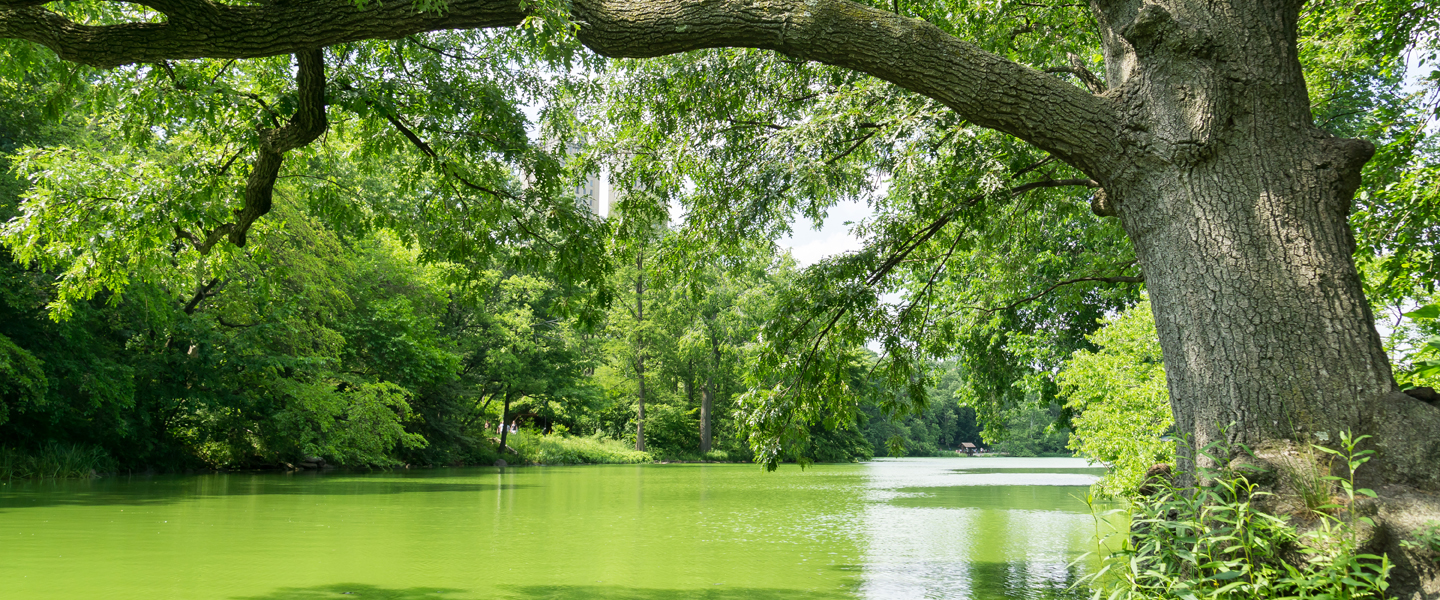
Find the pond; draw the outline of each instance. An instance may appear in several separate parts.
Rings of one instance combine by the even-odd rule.
[[[372,473],[237,474],[106,478],[71,482],[13,482],[0,487],[0,598],[49,599],[445,599],[907,599],[912,598],[1037,599],[1086,597],[1069,586],[1094,564],[1077,558],[1096,547],[1097,522],[1082,499],[1099,472],[1078,459],[934,458],[893,459],[850,465],[783,466],[773,474],[752,465],[652,465],[445,469]]]

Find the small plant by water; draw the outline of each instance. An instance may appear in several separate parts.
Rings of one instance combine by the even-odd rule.
[[[1337,456],[1348,465],[1347,477],[1322,476],[1327,484],[1337,484],[1343,491],[1343,506],[1330,501],[1315,505],[1312,514],[1320,518],[1318,526],[1302,534],[1284,518],[1260,510],[1255,502],[1268,495],[1241,470],[1199,468],[1194,485],[1178,486],[1169,481],[1154,482],[1158,490],[1152,495],[1136,499],[1131,508],[1133,521],[1128,539],[1104,561],[1103,567],[1085,580],[1095,589],[1094,598],[1114,600],[1168,599],[1217,600],[1309,598],[1339,600],[1383,598],[1391,565],[1387,557],[1360,553],[1356,523],[1374,524],[1354,511],[1356,495],[1374,497],[1374,491],[1354,487],[1354,471],[1370,459],[1371,451],[1356,448],[1367,436],[1352,438],[1345,432],[1338,449],[1315,447],[1320,451]],[[1237,451],[1249,451],[1219,441],[1201,451],[1218,465],[1227,465]]]
[[[86,478],[95,474],[113,471],[114,463],[108,454],[99,447],[77,444],[64,444],[51,442],[32,453],[13,448],[0,447],[0,480],[60,478]]]

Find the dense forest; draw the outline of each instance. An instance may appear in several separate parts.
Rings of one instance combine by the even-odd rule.
[[[611,248],[595,259],[621,263],[605,282],[610,304],[578,309],[545,265],[522,268],[476,257],[473,263],[434,259],[393,229],[336,225],[304,209],[294,190],[280,184],[273,215],[228,262],[223,275],[197,279],[193,288],[143,280],[61,305],[57,284],[65,269],[17,259],[0,249],[0,373],[0,436],[10,456],[78,451],[103,470],[171,470],[291,467],[318,458],[332,465],[369,466],[489,464],[501,456],[515,462],[505,422],[525,436],[590,437],[636,446],[640,377],[645,376],[643,446],[656,459],[749,461],[752,456],[735,405],[747,386],[744,368],[761,327],[770,317],[777,290],[797,277],[794,261],[773,245],[754,245],[737,262],[681,268],[677,258],[663,255],[668,232],[659,229],[643,250],[657,253],[649,261],[621,262],[626,250]],[[931,405],[907,413],[883,408],[884,384],[866,379],[875,354],[857,347],[852,369],[858,420],[814,426],[814,443],[786,458],[847,462],[881,454],[927,456],[954,452],[962,442],[983,443],[974,410],[956,403],[957,364],[935,365],[945,378]],[[0,220],[14,219],[30,184],[14,153],[24,148],[112,143],[109,132],[66,118],[45,118],[44,91],[13,80],[0,114],[5,173],[0,192]]]
[[[1137,232],[1116,210],[1108,166],[1037,138],[1026,123],[986,122],[945,93],[836,58],[809,62],[757,49],[707,49],[644,60],[616,59],[564,14],[539,11],[515,29],[465,21],[467,13],[386,4],[365,19],[399,10],[395,40],[356,29],[316,48],[135,50],[88,55],[21,26],[35,10],[103,28],[185,11],[101,2],[6,7],[0,98],[0,264],[0,444],[10,458],[65,451],[93,456],[108,469],[260,468],[310,463],[362,466],[482,464],[542,447],[539,438],[647,451],[646,458],[778,462],[950,453],[965,441],[1017,456],[1074,452],[1125,467],[1122,488],[1134,487],[1137,468],[1173,457],[1159,436],[1213,433],[1192,419],[1193,385],[1175,400],[1159,345],[1178,322],[1174,280],[1151,305],[1157,256],[1136,254]],[[1348,219],[1368,313],[1384,317],[1388,355],[1401,388],[1420,389],[1435,382],[1434,237],[1434,79],[1422,77],[1433,15],[1395,2],[1364,10],[1325,2],[1304,13],[1295,34],[1311,118],[1326,135],[1374,140]],[[1034,80],[1058,106],[1107,89],[1090,15],[1025,5],[920,9],[912,16],[1008,61],[1047,69]],[[864,200],[872,215],[848,226],[864,247],[799,266],[776,243],[794,228],[823,221],[836,202]],[[575,193],[603,175],[621,194],[602,218]],[[959,16],[994,14],[1006,27]]]

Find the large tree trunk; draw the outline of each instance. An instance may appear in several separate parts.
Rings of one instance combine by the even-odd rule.
[[[1438,487],[1440,410],[1398,392],[1353,261],[1354,244],[1347,220],[1362,167],[1374,151],[1370,143],[1335,138],[1314,126],[1296,48],[1297,5],[1276,2],[1236,3],[1216,11],[1209,3],[1187,0],[1162,6],[1131,1],[1097,2],[1097,15],[1102,27],[1110,96],[1124,107],[1127,169],[1105,172],[1106,201],[1122,220],[1144,270],[1162,344],[1178,430],[1192,437],[1184,452],[1190,455],[1222,436],[1255,449],[1280,440],[1334,443],[1340,431],[1375,435],[1380,457],[1368,475],[1375,481]]]

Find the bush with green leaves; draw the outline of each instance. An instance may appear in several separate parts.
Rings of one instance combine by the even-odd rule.
[[[522,431],[509,436],[508,443],[518,454],[522,462],[551,465],[580,464],[628,464],[653,462],[653,457],[649,452],[635,451],[633,447],[622,441],[604,437],[600,434],[588,437],[574,437],[562,434],[544,435],[531,431]]]
[[[19,410],[24,410],[27,405],[42,403],[48,383],[40,361],[30,353],[16,345],[6,335],[0,334],[0,425],[8,420],[12,404]]]
[[[1368,436],[1353,438],[1344,432],[1339,449],[1316,448],[1342,458],[1349,468],[1347,477],[1331,477],[1344,491],[1344,506],[1327,506],[1334,512],[1322,512],[1319,525],[1302,533],[1280,516],[1262,511],[1256,504],[1267,494],[1241,470],[1198,468],[1195,485],[1176,486],[1168,482],[1158,483],[1156,493],[1136,499],[1131,508],[1133,518],[1129,536],[1118,551],[1111,554],[1101,569],[1086,579],[1096,588],[1095,597],[1116,600],[1221,600],[1306,598],[1336,600],[1383,598],[1391,565],[1387,557],[1361,553],[1356,523],[1375,524],[1355,511],[1355,496],[1375,496],[1371,490],[1354,487],[1354,471],[1370,459],[1371,450],[1357,451],[1356,446]],[[1240,450],[1218,441],[1201,452],[1223,466]]]
[[[1139,487],[1146,472],[1153,464],[1174,462],[1174,445],[1160,440],[1162,435],[1173,423],[1160,345],[1150,304],[1147,298],[1113,317],[1102,320],[1103,326],[1087,338],[1098,348],[1094,351],[1082,350],[1073,353],[1057,377],[1066,406],[1074,413],[1069,447],[1084,456],[1105,462],[1112,467],[1101,483],[1101,491],[1109,495],[1129,495]]]
[[[1004,428],[988,426],[981,434],[993,450],[1012,456],[1026,457],[1045,456],[1070,456],[1066,449],[1070,431],[1058,425],[1059,407],[1054,405],[1042,406],[1032,403],[1027,403],[1001,412]]]

